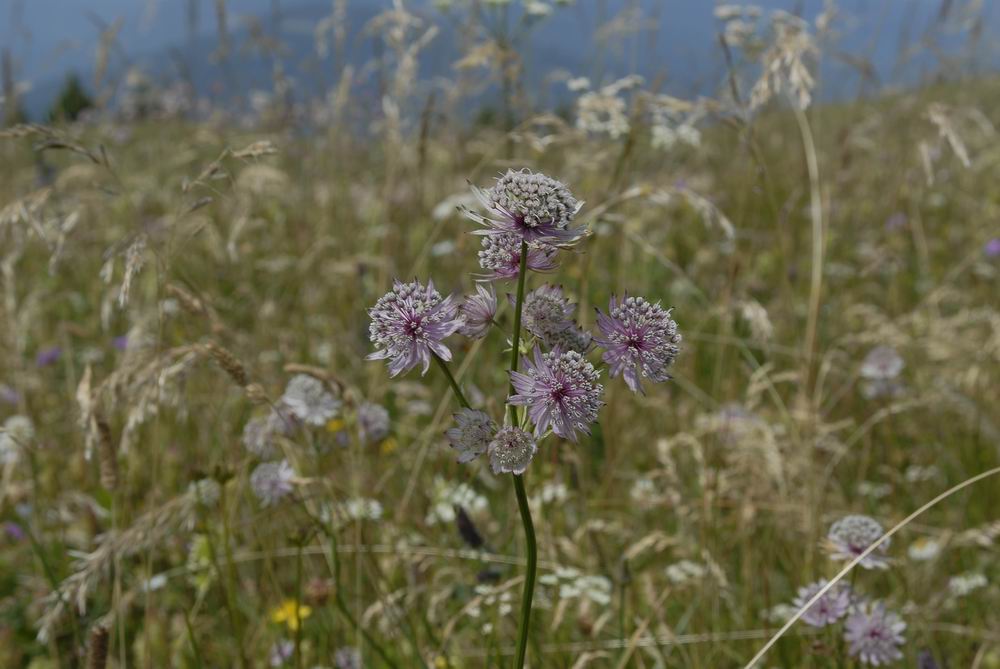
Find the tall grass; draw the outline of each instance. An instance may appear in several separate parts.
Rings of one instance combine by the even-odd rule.
[[[397,278],[432,272],[436,283],[469,290],[478,240],[456,210],[468,189],[510,167],[528,166],[562,179],[589,202],[580,215],[593,234],[563,261],[560,280],[580,306],[581,326],[593,326],[592,307],[626,288],[672,305],[686,342],[671,381],[637,397],[609,383],[603,415],[591,438],[542,449],[525,478],[538,541],[539,578],[528,654],[534,666],[741,667],[784,625],[797,588],[840,571],[821,548],[831,521],[862,512],[893,528],[890,568],[853,577],[869,596],[885,600],[907,620],[904,667],[926,647],[942,666],[1000,666],[997,548],[1000,487],[983,480],[923,509],[929,500],[999,465],[1000,260],[986,249],[999,230],[997,81],[988,76],[834,103],[804,105],[795,90],[752,91],[769,50],[736,50],[724,88],[713,100],[668,100],[649,85],[594,83],[581,100],[585,121],[540,110],[494,124],[472,124],[414,105],[413,69],[430,26],[413,27],[401,5],[382,19],[395,68],[373,134],[360,132],[338,114],[361,113],[348,81],[326,122],[307,133],[268,117],[244,127],[225,108],[203,117],[168,115],[124,121],[110,109],[71,125],[9,127],[0,142],[0,423],[24,415],[34,425],[0,452],[0,666],[93,666],[104,643],[107,666],[270,666],[273,655],[292,666],[338,666],[355,647],[367,666],[508,667],[514,656],[523,569],[520,514],[508,490],[481,469],[456,465],[443,437],[455,405],[440,374],[390,385],[382,366],[367,365],[367,308]],[[343,404],[337,420],[278,439],[276,449],[295,469],[288,498],[263,506],[248,483],[258,459],[240,443],[248,419],[266,416],[298,372],[318,377]],[[456,340],[453,370],[470,401],[491,410],[506,385],[504,345]],[[843,666],[843,640],[799,623],[781,634],[761,666]],[[892,393],[871,394],[860,371],[870,349],[892,346],[906,363]],[[388,408],[392,430],[373,441],[362,428],[360,407],[368,401]],[[665,128],[688,138],[664,146]],[[512,104],[519,85],[503,72]],[[226,3],[218,2],[220,30],[225,30]]]

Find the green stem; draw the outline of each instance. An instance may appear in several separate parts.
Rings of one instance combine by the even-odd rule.
[[[387,667],[398,669],[397,665],[383,648],[365,628],[359,624],[350,611],[342,594],[340,574],[340,557],[336,533],[337,529],[331,526],[327,534],[330,541],[334,575],[334,600],[338,609],[353,630],[359,631],[367,644],[372,647],[384,662]]]
[[[527,561],[521,608],[517,653],[514,669],[521,669],[524,665],[529,634],[529,625],[537,565],[537,552],[534,528],[522,475],[513,475],[515,490],[519,508],[525,532]]]
[[[527,560],[520,618],[517,657],[514,668],[523,669],[526,656],[531,609],[537,568],[537,552],[535,532],[522,475],[513,475],[515,491],[525,533]],[[518,369],[523,300],[527,273],[526,269],[528,249],[528,244],[522,240],[515,311],[510,370],[514,373]],[[445,361],[435,354],[434,357],[438,365],[447,378],[456,397],[463,407],[471,408]],[[517,408],[509,404],[511,425],[518,425]],[[513,381],[511,381],[509,394],[514,395]]]
[[[227,613],[234,636],[234,640],[239,652],[240,666],[244,669],[249,669],[250,665],[245,650],[244,631],[237,613],[238,609],[235,597],[236,585],[238,581],[235,564],[231,547],[231,538],[229,514],[229,505],[224,484],[221,489],[221,508],[223,532],[223,558],[225,562],[225,572],[219,562],[219,555],[214,543],[211,530],[207,529],[205,534],[208,545],[210,557],[216,570],[224,593]]]
[[[303,545],[298,541],[296,557],[296,590],[295,609],[294,613],[295,619],[295,632],[294,647],[295,665],[297,669],[302,669],[302,627],[301,612],[302,590],[303,554]]]
[[[515,373],[518,369],[519,359],[520,335],[522,319],[523,302],[527,272],[526,270],[528,250],[527,242],[522,241],[519,269],[517,295],[515,305],[514,326],[512,338],[512,347],[510,371]],[[517,410],[515,406],[509,404],[509,411],[512,424],[517,426]],[[511,377],[509,395],[514,395],[513,379]]]
[[[446,362],[436,354],[432,354],[439,367],[447,378],[454,394],[463,408],[471,408],[456,380],[448,367]]]
[[[525,533],[527,564],[522,599],[516,660],[514,665],[514,669],[522,669],[526,656],[531,609],[537,568],[537,553],[535,532],[524,484],[523,475],[513,475],[515,491]],[[528,244],[522,240],[514,321],[510,371],[517,372],[520,354],[520,337],[524,296],[527,271]],[[509,405],[509,412],[512,425],[518,425],[517,408],[513,405]],[[511,376],[509,395],[514,395],[513,377]]]

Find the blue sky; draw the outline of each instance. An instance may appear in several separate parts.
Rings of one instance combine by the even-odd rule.
[[[18,77],[36,87],[61,79],[70,68],[86,73],[93,68],[100,25],[123,21],[118,40],[126,59],[150,58],[186,44],[189,6],[196,5],[200,35],[215,34],[214,0],[0,0],[0,45],[13,53]],[[936,15],[942,0],[840,0],[838,4],[849,19],[845,24],[844,50],[869,56],[882,70],[888,70],[895,59],[901,34],[917,37]],[[638,0],[647,12],[661,17],[654,52],[638,51],[644,57],[656,59],[669,72],[688,74],[706,63],[717,63],[718,54],[711,0]],[[593,74],[585,69],[592,56],[591,44],[577,35],[596,26],[596,0],[576,0],[573,7],[559,11],[563,14],[549,29],[543,27],[533,44],[558,54],[559,63],[584,70],[574,74]],[[332,6],[332,0],[227,0],[231,32],[239,33],[247,16],[268,17],[275,4],[290,17],[285,34],[307,40],[315,21],[295,21],[295,14],[318,16]],[[822,9],[823,0],[762,0],[753,4],[801,11],[809,19]],[[1000,3],[986,1],[989,27],[1000,28]],[[374,10],[388,6],[392,0],[349,0],[349,5]],[[434,12],[427,0],[409,1],[406,5],[418,11]],[[622,6],[626,0],[609,0],[608,7]],[[953,6],[959,8],[966,2],[955,0]],[[626,69],[631,63],[622,61],[621,66]],[[961,35],[950,38],[960,43]]]

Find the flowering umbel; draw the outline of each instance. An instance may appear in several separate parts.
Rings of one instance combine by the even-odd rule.
[[[881,538],[884,533],[882,526],[875,520],[865,515],[848,515],[833,523],[828,533],[827,542],[831,558],[840,561],[851,561],[863,553],[872,544]],[[888,569],[888,559],[886,555],[891,540],[887,539],[876,549],[858,564],[865,569]]]
[[[296,374],[289,382],[281,399],[283,404],[291,415],[307,424],[315,426],[322,426],[338,415],[342,402],[332,395],[321,380],[306,374]]]
[[[443,298],[430,281],[426,286],[416,281],[405,283],[396,281],[392,290],[379,299],[369,313],[371,318],[369,330],[370,338],[377,350],[368,356],[367,360],[388,359],[390,375],[396,376],[420,364],[424,374],[429,367],[432,355],[436,355],[445,361],[451,360],[451,351],[442,343],[444,339],[455,332],[464,324],[457,313],[458,308],[451,296]]]
[[[567,246],[580,239],[584,233],[582,228],[569,225],[582,205],[562,183],[543,174],[530,172],[526,169],[519,171],[510,170],[498,179],[496,185],[488,190],[472,187],[474,194],[489,214],[485,217],[465,209],[466,216],[486,227],[477,234],[490,235],[514,234],[527,243],[538,242],[554,246]]]
[[[904,643],[903,633],[907,624],[895,613],[887,611],[883,603],[878,602],[860,608],[849,616],[845,624],[844,640],[849,644],[848,653],[862,663],[874,666],[887,665],[904,657],[899,647]]]
[[[664,310],[659,303],[651,303],[641,297],[626,296],[620,303],[615,296],[610,299],[608,315],[598,311],[597,322],[603,336],[597,338],[598,344],[605,349],[602,360],[608,364],[610,377],[623,376],[632,392],[644,392],[639,379],[643,377],[655,383],[670,379],[668,371],[679,352],[680,335],[675,321],[670,318],[670,310]]]
[[[509,280],[517,278],[520,268],[520,261],[522,237],[513,233],[500,233],[500,234],[484,236],[481,241],[482,249],[478,254],[480,267],[489,272],[482,277],[488,280]],[[557,249],[537,243],[530,243],[526,259],[526,267],[529,271],[544,272],[554,270],[557,266],[554,260]]]
[[[493,323],[497,308],[497,299],[492,284],[487,288],[477,283],[476,294],[465,298],[460,308],[460,312],[465,321],[459,331],[462,335],[477,339],[485,337]]]
[[[369,402],[363,402],[357,408],[357,420],[359,433],[362,443],[368,444],[381,442],[389,436],[391,427],[389,412],[384,406]]]
[[[575,351],[583,355],[587,354],[593,347],[593,337],[591,333],[583,330],[575,323],[571,323],[568,327],[557,332],[552,333],[542,338],[544,346],[549,349],[553,349],[558,348],[563,351]]]
[[[523,307],[523,322],[526,329],[537,337],[542,338],[554,335],[572,326],[571,316],[575,308],[564,296],[561,287],[546,284],[539,287],[524,296]]]
[[[464,463],[471,461],[486,451],[496,431],[496,425],[485,412],[466,408],[455,414],[456,427],[449,429],[445,434],[451,445],[458,453],[458,463]]]
[[[557,349],[544,355],[536,345],[532,359],[523,358],[525,372],[511,372],[511,378],[515,393],[508,398],[509,404],[527,407],[528,415],[535,426],[534,433],[536,438],[544,434],[550,427],[556,435],[572,441],[577,441],[576,431],[581,431],[588,434],[602,404],[603,386],[598,382],[599,373],[580,353],[573,351],[562,352]]]
[[[503,426],[488,444],[488,450],[491,467],[494,474],[511,473],[519,475],[524,473],[537,451],[536,441],[529,433],[519,428],[511,426]]]
[[[846,615],[851,605],[851,594],[849,588],[837,583],[801,615],[802,622],[814,627],[824,627],[834,623]],[[808,602],[826,585],[827,581],[822,579],[812,584],[800,588],[793,603],[796,608],[801,608]]]
[[[251,474],[250,481],[251,489],[264,507],[272,506],[278,503],[293,491],[294,471],[286,460],[278,462],[265,462],[258,465]]]

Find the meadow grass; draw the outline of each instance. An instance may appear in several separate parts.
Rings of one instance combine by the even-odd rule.
[[[636,122],[620,139],[595,137],[554,116],[529,118],[510,132],[431,119],[420,132],[361,136],[338,124],[311,134],[209,121],[98,122],[7,130],[0,149],[5,174],[0,184],[0,379],[8,391],[0,416],[27,415],[35,430],[3,463],[0,499],[0,666],[80,666],[90,634],[110,647],[110,666],[269,667],[272,652],[287,650],[289,666],[333,666],[337,649],[357,647],[368,666],[505,667],[513,652],[523,549],[519,516],[507,479],[492,477],[483,465],[458,466],[443,437],[456,406],[441,375],[411,373],[391,385],[383,366],[367,362],[367,310],[395,279],[432,278],[442,291],[470,292],[478,240],[455,206],[505,169],[526,166],[560,178],[587,204],[577,218],[591,230],[553,277],[575,300],[581,325],[589,327],[611,293],[642,294],[672,306],[685,340],[671,381],[634,396],[621,383],[608,383],[601,421],[579,444],[548,441],[525,476],[538,534],[540,575],[528,664],[535,667],[742,667],[783,622],[798,588],[839,571],[820,545],[832,522],[849,513],[867,514],[889,528],[936,495],[1000,463],[997,398],[1000,381],[1000,260],[984,253],[998,221],[996,80],[985,79],[792,112],[778,106],[752,119],[727,116],[703,130],[701,145],[666,152],[649,149],[648,127]],[[883,599],[908,622],[903,663],[913,667],[924,647],[949,666],[1000,667],[997,548],[1000,485],[988,478],[940,502],[892,536],[889,570],[851,572],[846,579],[871,598]],[[281,453],[294,467],[293,496],[264,507],[249,489],[256,458],[240,442],[245,423],[277,401],[291,375],[304,372],[320,378],[344,402],[340,418],[281,440]],[[465,392],[493,415],[502,415],[508,353],[499,337],[484,343],[455,339],[453,368]],[[761,666],[849,666],[840,634],[796,624],[779,640]],[[866,354],[879,344],[893,347],[906,364],[892,392],[870,397],[860,373]],[[364,444],[356,416],[364,401],[389,408],[391,435]],[[933,104],[943,105],[951,136],[927,116]],[[966,591],[952,579],[982,574],[986,584]]]

